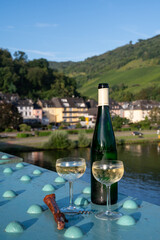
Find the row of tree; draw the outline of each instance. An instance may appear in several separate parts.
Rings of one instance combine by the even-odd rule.
[[[137,93],[133,93],[128,90],[127,91],[128,86],[124,84],[121,84],[117,85],[113,85],[110,90],[110,94],[111,98],[112,98],[117,101],[121,101],[123,102],[128,101],[128,102],[141,99],[142,100],[151,100],[160,101],[160,87],[153,85],[152,87],[148,87],[141,90]]]
[[[160,126],[160,110],[159,108],[155,108],[150,111],[149,117],[147,117],[143,120],[139,122],[133,123],[130,122],[129,119],[118,117],[120,116],[115,116],[112,120],[112,122],[114,130],[122,130],[120,129],[127,130],[131,130],[140,129],[142,130],[147,129],[151,129],[152,127],[157,128],[159,128]],[[129,127],[126,127],[127,126]]]
[[[0,91],[8,93],[18,93],[22,98],[26,97],[34,99],[38,98],[49,99],[54,96],[59,97],[70,96],[75,95],[73,96],[78,96],[77,87],[76,81],[72,78],[68,77],[54,69],[49,68],[49,64],[47,60],[43,59],[34,60],[29,62],[27,55],[23,52],[19,51],[14,53],[14,57],[12,57],[9,51],[4,49],[0,49]]]

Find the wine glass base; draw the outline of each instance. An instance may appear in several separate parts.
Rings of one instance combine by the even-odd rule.
[[[69,207],[64,207],[60,209],[61,212],[68,215],[75,215],[81,213],[83,210],[84,212],[84,209],[79,207],[73,206],[67,206]]]
[[[100,212],[96,214],[95,215],[96,218],[103,220],[110,220],[108,221],[118,220],[122,215],[123,217],[123,214],[118,212],[115,212],[108,211],[104,212]]]

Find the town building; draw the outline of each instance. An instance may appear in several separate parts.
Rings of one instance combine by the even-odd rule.
[[[32,103],[34,102],[30,99],[27,99],[23,100],[19,100],[15,102],[12,103],[17,107],[18,111],[22,116],[23,118],[23,122],[26,123],[33,123],[37,122],[42,123],[42,119],[43,117],[42,113],[42,109],[38,104]]]
[[[32,100],[28,99],[24,100],[19,100],[13,103],[17,108],[19,113],[21,114],[23,118],[23,122],[29,122],[35,118],[33,114],[34,105],[33,104]]]
[[[1,101],[8,103],[12,103],[18,101],[20,98],[18,94],[17,93],[13,94],[9,93],[4,93],[0,92],[0,101],[3,102]]]
[[[122,119],[124,116],[124,112],[122,106],[114,100],[113,99],[109,99],[110,113],[112,117],[116,116],[117,115],[121,117]]]
[[[129,119],[132,123],[137,122],[145,120],[146,116],[148,118],[150,117],[150,113],[152,109],[156,108],[160,108],[160,102],[158,102],[151,100],[138,100],[130,103],[129,102],[128,107],[126,103],[126,107],[123,110],[123,117]]]
[[[64,122],[68,123],[72,125],[77,123],[81,120],[79,118],[83,116],[88,116],[88,109],[83,99],[81,98],[77,98],[65,97],[63,98],[53,98],[49,101],[43,100],[38,100],[37,103],[39,105],[42,107],[43,111],[49,119],[49,122],[52,123],[59,123]]]
[[[110,113],[112,117],[113,117],[117,115],[121,117],[123,117],[123,109],[121,105],[112,99],[109,99],[109,103]],[[86,103],[88,108],[88,112],[90,116],[93,116],[93,118],[96,118],[97,113],[98,103],[93,99],[89,99]]]
[[[42,108],[37,104],[35,102],[33,105],[33,118],[38,121],[41,122],[42,122],[43,114]]]
[[[70,97],[66,97],[60,98],[55,97],[50,100],[39,100],[35,103],[30,99],[21,100],[18,94],[4,93],[0,92],[0,102],[4,103],[5,102],[14,104],[23,117],[23,121],[27,123],[36,122],[40,122],[44,125],[48,125],[50,123],[58,124],[64,122],[65,122],[71,125],[75,125],[76,123],[80,122],[80,118],[83,117],[83,126],[90,127],[94,127],[96,120],[98,107],[98,103],[93,99],[89,99],[85,102],[83,98]],[[151,110],[155,108],[160,108],[160,103],[152,100],[138,100],[131,102],[117,102],[110,98],[109,102],[110,110],[111,117],[118,116],[129,119],[133,123],[145,120],[146,117],[150,117]]]
[[[56,110],[57,108],[56,114],[57,112],[56,118],[57,122],[61,122],[60,121],[68,123],[72,125],[77,123],[80,121],[80,117],[84,117],[88,116],[88,109],[83,98],[75,98],[68,97],[64,98],[52,98],[52,101],[55,105]],[[60,108],[61,106],[61,111],[60,111],[59,107]]]
[[[63,120],[61,114],[62,110],[63,110],[60,104],[57,108],[54,102],[50,100],[40,100],[40,98],[37,102],[37,103],[42,109],[42,113],[43,115],[42,120],[43,124],[52,123],[62,122]]]

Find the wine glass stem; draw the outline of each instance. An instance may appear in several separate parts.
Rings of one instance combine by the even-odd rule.
[[[109,185],[106,186],[107,190],[107,211],[105,212],[110,213],[111,211],[111,203],[110,190],[111,186],[110,185],[108,186]]]
[[[70,200],[70,204],[68,205],[73,206],[73,182],[70,181],[69,184],[69,192]]]

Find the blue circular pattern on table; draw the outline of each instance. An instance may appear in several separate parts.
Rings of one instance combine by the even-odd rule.
[[[42,173],[39,169],[35,169],[33,172],[34,175],[41,175]]]
[[[9,233],[20,233],[24,231],[24,229],[22,225],[18,222],[17,221],[13,221],[11,222],[6,226],[5,231]]]
[[[22,181],[27,182],[31,180],[30,176],[26,175],[24,175],[19,179]]]
[[[83,193],[86,194],[91,194],[91,187],[89,185],[87,188],[86,186],[83,190]]]
[[[13,170],[9,167],[8,167],[4,169],[3,172],[4,173],[9,174],[13,173]]]
[[[54,189],[53,185],[49,184],[45,184],[47,185],[43,185],[45,186],[41,189],[44,191],[50,192],[55,191],[55,187]]]
[[[18,163],[17,165],[16,163],[16,168],[20,168],[19,169],[24,167],[24,164],[22,163]]]
[[[60,177],[57,177],[55,180],[56,183],[65,183],[66,182],[64,178]]]
[[[5,154],[3,155],[2,155],[1,159],[4,159],[2,160],[7,159],[9,158],[9,156]]]
[[[123,204],[123,208],[128,209],[137,209],[138,207],[137,203],[135,201],[131,200],[126,200]]]
[[[41,206],[37,204],[34,204],[32,205],[28,208],[27,213],[32,214],[38,214],[43,212],[41,211],[43,211]]]
[[[124,226],[130,226],[135,224],[136,223],[134,218],[128,215],[123,215],[125,216],[120,217],[117,222],[117,224]]]
[[[83,237],[83,234],[80,228],[75,226],[72,226],[70,227],[65,231],[64,236],[68,238],[79,238]]]
[[[16,196],[17,195],[14,191],[10,190],[8,190],[4,192],[3,197],[6,198],[12,198]]]
[[[79,197],[75,199],[74,204],[78,206],[85,206],[89,204],[89,202],[86,198],[82,197]]]

